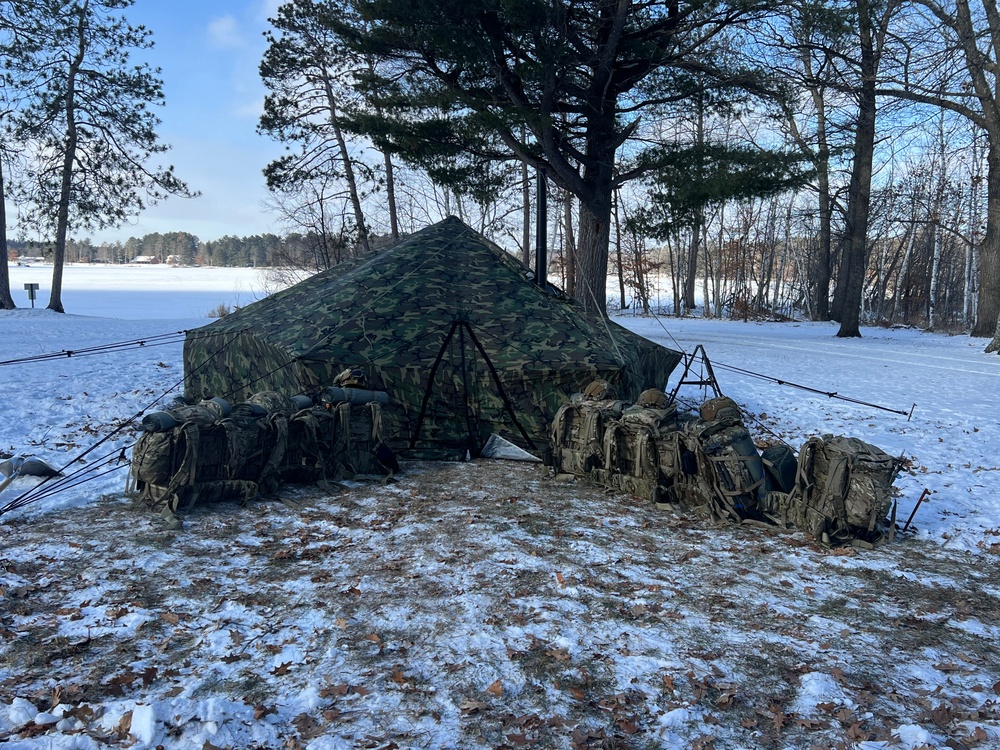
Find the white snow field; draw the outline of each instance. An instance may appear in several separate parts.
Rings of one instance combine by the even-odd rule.
[[[126,464],[114,462],[135,438],[127,428],[77,461],[80,455],[181,381],[181,332],[208,323],[208,310],[254,301],[264,286],[254,270],[67,267],[64,316],[46,310],[49,268],[11,268],[15,300],[26,307],[23,282],[42,283],[37,308],[0,312],[0,457],[31,455],[71,472],[100,465],[99,476],[0,515],[0,746],[12,749],[168,748],[702,748],[923,748],[1000,747],[1000,494],[999,356],[983,354],[984,341],[905,330],[864,329],[862,340],[837,340],[833,324],[622,318],[621,323],[672,348],[705,345],[724,391],[745,407],[755,438],[799,444],[822,432],[858,436],[908,460],[897,482],[901,525],[925,488],[930,494],[914,517],[915,530],[874,551],[823,548],[802,534],[751,527],[718,527],[582,483],[557,482],[539,465],[506,462],[410,463],[394,484],[351,482],[333,495],[311,487],[285,487],[285,504],[266,500],[194,510],[178,532],[125,496]],[[31,490],[39,479],[19,476],[0,495],[0,509]],[[864,402],[852,404],[733,370],[746,370]],[[679,397],[695,404],[701,394],[688,385]]]

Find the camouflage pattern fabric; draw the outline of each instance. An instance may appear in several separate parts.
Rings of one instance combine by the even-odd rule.
[[[587,476],[596,470],[604,470],[604,437],[607,424],[620,418],[624,410],[628,406],[627,402],[611,399],[586,397],[586,391],[583,398],[575,398],[561,407],[553,419],[550,437],[551,451],[550,462],[557,474],[567,474],[575,476]],[[608,393],[607,389],[587,387],[591,393],[602,395]]]
[[[184,351],[187,396],[196,399],[212,394],[240,403],[259,390],[316,394],[346,369],[364,369],[371,389],[388,391],[391,401],[383,408],[392,449],[468,448],[475,453],[493,432],[525,448],[545,446],[552,418],[565,400],[595,379],[604,379],[620,398],[633,401],[645,387],[664,384],[681,356],[598,316],[586,314],[578,304],[551,286],[544,291],[527,279],[528,270],[516,258],[493,245],[453,217],[410,236],[387,249],[341,264],[188,334]]]
[[[625,409],[619,419],[609,424],[604,436],[604,451],[603,470],[595,471],[595,479],[608,487],[658,503],[668,502],[677,471],[678,433],[679,422],[676,404],[666,402],[666,397],[660,389],[648,389],[640,395],[638,403]]]
[[[880,449],[856,438],[825,435],[807,441],[800,450],[795,486],[790,493],[768,492],[764,499],[764,511],[771,519],[782,525],[793,525],[826,544],[846,544],[869,547],[892,538],[894,529],[894,519],[886,519],[893,507],[891,486],[897,470],[897,461]]]
[[[706,422],[724,422],[730,425],[742,424],[742,413],[735,401],[731,398],[726,396],[720,396],[704,401],[699,410],[701,419]]]
[[[338,477],[353,478],[357,475],[383,475],[392,473],[378,458],[378,449],[385,442],[386,430],[383,406],[375,400],[366,404],[341,403],[334,406],[331,412],[337,419],[338,441],[334,450],[338,463]]]
[[[761,457],[747,429],[741,424],[730,424],[728,419],[711,422],[695,422],[688,426],[687,441],[689,445],[696,446],[695,452],[699,462],[705,464],[701,476],[707,480],[711,488],[709,514],[721,519],[739,523],[742,519],[758,517],[759,502],[764,490],[764,472]]]
[[[239,429],[232,420],[227,419],[207,426],[192,420],[169,431],[143,433],[134,447],[128,489],[136,491],[143,502],[168,516],[188,510],[196,504],[235,499],[247,501],[258,494],[258,484],[238,475],[245,469],[245,462],[234,457]]]
[[[656,434],[648,424],[639,421],[622,419],[611,424],[605,434],[605,471],[595,473],[596,479],[610,488],[656,503],[672,503],[677,464],[678,431],[669,431]]]

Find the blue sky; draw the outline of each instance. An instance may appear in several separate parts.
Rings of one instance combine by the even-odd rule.
[[[261,204],[267,197],[262,174],[263,167],[282,150],[280,145],[254,132],[265,95],[257,70],[265,45],[262,35],[281,1],[273,0],[139,0],[124,13],[132,24],[143,24],[152,31],[156,47],[141,54],[150,64],[161,67],[166,104],[156,111],[163,121],[159,131],[162,141],[173,148],[163,156],[163,162],[175,165],[178,176],[203,195],[195,199],[171,198],[147,210],[119,229],[106,230],[93,235],[94,240],[123,240],[149,232],[188,231],[207,241],[227,234],[246,235],[281,229]]]

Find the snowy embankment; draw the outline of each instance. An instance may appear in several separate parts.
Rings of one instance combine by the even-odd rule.
[[[588,486],[553,482],[539,466],[494,462],[412,464],[394,485],[355,483],[331,497],[310,488],[287,488],[299,508],[264,502],[192,513],[181,532],[166,532],[157,516],[123,499],[124,467],[0,517],[0,743],[9,748],[144,748],[551,747],[578,748],[995,747],[1000,743],[998,617],[1000,610],[1000,492],[996,491],[1000,358],[983,354],[981,340],[866,328],[864,340],[837,341],[833,325],[625,319],[623,324],[674,348],[704,343],[724,390],[747,409],[756,438],[800,444],[810,435],[830,432],[858,436],[909,460],[899,480],[899,517],[905,521],[923,488],[932,493],[914,518],[918,532],[872,552],[824,550],[800,534],[708,525]],[[137,274],[179,273],[174,293],[137,293],[118,308],[123,275],[100,275],[67,277],[66,316],[39,309],[0,312],[1,361],[143,339],[149,343],[112,352],[1,366],[0,455],[32,454],[60,467],[182,380],[180,335],[220,303],[244,303],[254,280],[226,270],[135,269]],[[913,418],[805,392],[735,372],[732,366],[909,413]],[[126,430],[69,470],[120,451],[133,439]],[[0,506],[28,491],[38,480],[20,477],[0,495]],[[698,391],[688,386],[679,397],[696,402]]]

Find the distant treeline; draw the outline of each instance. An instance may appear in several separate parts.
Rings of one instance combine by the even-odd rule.
[[[122,264],[132,263],[139,259],[143,262],[239,267],[285,265],[298,259],[309,258],[315,250],[317,239],[309,235],[291,234],[283,237],[270,233],[245,237],[227,236],[211,241],[202,241],[195,235],[185,232],[149,233],[139,238],[131,237],[125,242],[104,242],[96,245],[89,239],[67,241],[66,262]],[[15,261],[19,257],[41,257],[51,260],[53,249],[51,244],[33,241],[9,241],[10,260]]]

